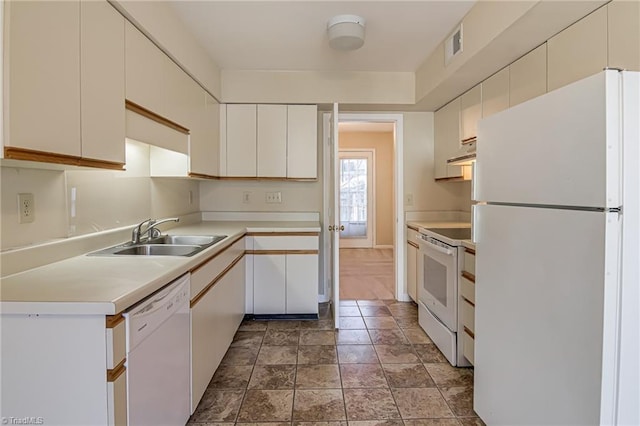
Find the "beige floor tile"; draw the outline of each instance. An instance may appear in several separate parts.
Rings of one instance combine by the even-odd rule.
[[[385,376],[380,364],[345,364],[340,366],[340,371],[343,388],[387,388],[388,386]]]
[[[413,364],[421,362],[411,345],[396,344],[398,345],[373,345],[382,364],[389,364],[393,363],[400,364]]]
[[[339,389],[341,385],[339,369],[337,364],[326,365],[316,364],[311,365],[298,365],[296,379],[296,389],[309,389],[332,388]]]
[[[296,365],[258,365],[254,367],[248,387],[250,389],[265,389],[269,390],[284,389],[293,389],[294,387],[296,372]]]
[[[357,306],[357,301],[355,300],[345,300],[341,299],[340,302],[340,306]]]
[[[389,310],[386,306],[360,306],[360,310],[363,317],[389,316],[391,316],[391,312]]]
[[[361,312],[357,306],[340,306],[339,311],[341,319],[343,317],[361,316]]]
[[[335,332],[332,330],[301,330],[300,334],[299,345],[335,345]]]
[[[257,357],[256,364],[260,365],[269,364],[296,364],[297,360],[297,346],[262,346]]]
[[[424,365],[432,378],[438,387],[454,387],[473,386],[473,370],[469,368],[457,368],[452,366],[448,363],[425,363]]]
[[[307,346],[298,346],[298,364],[336,364],[338,361],[336,351],[336,346],[332,345],[323,345],[319,346],[315,345],[311,345]]]
[[[340,329],[366,329],[365,323],[362,317],[341,317],[339,324]]]
[[[333,319],[319,319],[317,320],[308,320],[300,321],[300,329],[302,330],[306,329],[325,330],[332,330],[336,327]]]
[[[393,394],[403,419],[440,418],[455,417],[437,388],[400,388],[398,389],[393,389]]]
[[[245,391],[243,390],[229,390],[207,389],[204,394],[198,406],[190,420],[192,422],[206,423],[207,422],[234,422],[238,414]]]
[[[389,389],[343,389],[348,421],[357,420],[372,420],[399,419],[400,417],[395,401]]]
[[[266,331],[263,341],[263,345],[274,346],[285,346],[298,345],[298,341],[300,332],[297,330],[290,330],[270,329]]]
[[[440,351],[435,344],[414,344],[413,346],[418,355],[423,363],[433,363],[448,362],[444,356]]]
[[[450,408],[456,416],[463,417],[469,416],[472,417],[478,416],[473,409],[473,388],[469,385],[464,387],[451,387],[439,388],[443,396]]]
[[[336,333],[336,340],[338,344],[371,344],[371,340],[367,331],[368,330],[337,330]]]
[[[409,341],[398,327],[395,329],[370,329],[369,334],[373,343],[376,344],[389,345],[404,344],[408,344]]]
[[[364,321],[368,329],[399,329],[397,324],[393,317],[387,317],[384,316],[380,317],[364,317]]]
[[[227,351],[221,362],[221,365],[253,365],[256,361],[257,356],[259,351],[259,347],[252,347],[248,348],[240,347],[230,347]]]
[[[239,331],[265,331],[267,328],[268,322],[266,321],[252,320],[243,320],[238,330]]]
[[[458,420],[462,426],[486,426],[486,425],[481,419],[476,417],[477,418],[459,418]]]
[[[306,422],[311,421],[315,422],[326,421],[337,421],[346,420],[346,416],[345,411],[342,393],[341,389],[316,389],[314,390],[296,390],[293,411],[293,420],[297,422]]]
[[[300,321],[296,320],[269,320],[267,329],[292,330],[300,329]]]
[[[404,334],[411,343],[416,344],[425,344],[432,343],[432,341],[424,331],[420,328],[406,328],[402,330]]]
[[[265,332],[263,331],[238,331],[235,335],[230,347],[258,347],[261,345]]]
[[[383,364],[383,369],[387,378],[390,387],[395,388],[407,388],[430,387],[435,387],[435,384],[422,364]]]
[[[379,363],[378,357],[373,345],[366,345],[337,345],[339,364],[358,363]]]
[[[448,419],[405,419],[404,422],[405,426],[462,426],[458,420],[454,418],[450,418]]]
[[[222,364],[218,368],[208,386],[209,388],[224,389],[242,389],[246,388],[252,373],[253,367],[252,365],[229,365]]]
[[[248,390],[242,404],[238,418],[238,422],[274,422],[291,421],[294,391],[292,390]]]
[[[386,306],[386,304],[381,300],[358,300],[357,302],[358,306],[362,307],[363,306]]]
[[[349,421],[349,426],[402,426],[404,425],[402,420],[371,420],[367,421]]]

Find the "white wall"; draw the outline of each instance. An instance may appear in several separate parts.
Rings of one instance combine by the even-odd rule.
[[[0,248],[5,249],[40,243],[46,241],[91,233],[135,224],[145,219],[181,215],[199,211],[199,186],[197,181],[185,179],[161,178],[149,178],[148,146],[141,144],[127,145],[127,172],[92,170],[76,170],[56,171],[1,166],[1,189],[2,197],[0,227],[1,231]],[[17,194],[22,192],[33,193],[35,200],[35,222],[27,224],[18,224]],[[193,204],[189,204],[189,191],[192,193]],[[72,191],[75,187],[75,203],[72,197]]]

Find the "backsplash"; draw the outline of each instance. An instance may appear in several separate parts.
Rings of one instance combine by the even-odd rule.
[[[1,249],[5,250],[68,237],[83,235],[136,224],[144,219],[180,215],[200,211],[199,198],[199,182],[188,179],[166,178],[149,178],[148,145],[127,142],[127,170],[122,172],[95,170],[46,170],[6,166],[1,166]],[[34,193],[35,219],[33,223],[19,224],[17,197],[18,193]]]

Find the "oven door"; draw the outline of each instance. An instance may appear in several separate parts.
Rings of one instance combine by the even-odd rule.
[[[458,256],[457,247],[444,244],[440,246],[427,241],[418,236],[417,241],[420,248],[418,254],[418,299],[452,332],[457,332],[457,305],[456,301],[457,293]]]

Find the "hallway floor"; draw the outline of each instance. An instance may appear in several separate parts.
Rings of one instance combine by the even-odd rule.
[[[244,321],[190,421],[189,425],[249,423],[307,424],[322,422],[324,426],[351,424],[365,426],[384,425],[441,426],[484,425],[472,410],[473,370],[452,367],[417,324],[417,305],[390,300],[341,301],[340,331],[334,331],[330,312],[326,305],[321,306],[321,319],[316,321]]]
[[[360,248],[355,249],[340,248],[340,300],[389,300],[395,298],[395,285],[394,252],[392,248],[384,249]]]

